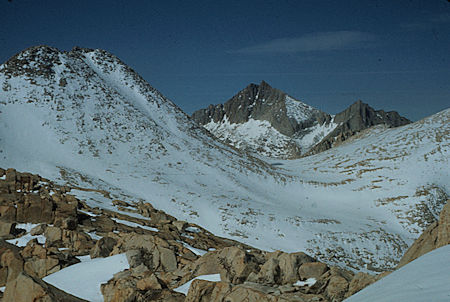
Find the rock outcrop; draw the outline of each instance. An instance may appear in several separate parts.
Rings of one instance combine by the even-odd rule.
[[[317,144],[308,151],[307,155],[315,154],[326,150],[346,140],[362,130],[369,128],[373,126],[382,124],[388,127],[396,127],[405,125],[411,123],[411,121],[401,116],[395,111],[386,112],[382,110],[376,110],[359,100],[346,109],[339,113],[334,117],[334,121],[337,125],[335,129],[332,131]]]
[[[46,283],[40,279],[28,275],[22,272],[13,280],[7,284],[5,292],[2,301],[7,302],[28,302],[32,301],[53,302],[59,302],[63,301],[68,302],[87,302],[87,301],[76,297],[66,293],[51,285]]]
[[[3,237],[10,242],[0,239],[0,286],[6,286],[3,301],[82,301],[44,282],[42,278],[80,261],[77,256],[88,255],[92,258],[105,257],[125,253],[129,264],[129,269],[116,273],[108,282],[101,285],[101,292],[107,302],[131,301],[335,301],[339,301],[374,281],[376,277],[365,274],[358,274],[336,267],[331,267],[303,253],[265,252],[234,241],[217,237],[198,226],[177,219],[142,202],[136,204],[117,200],[113,201],[121,212],[89,207],[87,203],[69,194],[73,187],[59,186],[36,175],[18,172],[12,169],[0,171],[0,205],[3,210],[0,221],[10,223],[11,227],[7,227]],[[178,287],[197,277],[220,273],[221,282],[195,280],[191,285],[187,296],[176,291]],[[37,237],[19,246],[12,244],[31,234]],[[41,207],[46,210],[39,214],[12,209],[27,208],[37,209]],[[22,223],[36,223],[32,229],[19,231]],[[136,218],[139,214],[149,219]],[[40,238],[45,238],[45,243],[39,242]],[[76,188],[87,191],[93,189]]]
[[[397,267],[400,267],[416,259],[424,254],[436,249],[445,245],[450,244],[450,200],[448,200],[446,204],[440,213],[439,220],[431,224],[413,244],[406,252],[400,261]]]

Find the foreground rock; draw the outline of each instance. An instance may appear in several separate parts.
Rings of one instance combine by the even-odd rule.
[[[38,278],[32,277],[24,273],[20,273],[17,277],[7,284],[5,292],[2,301],[5,302],[28,302],[32,301],[59,302],[63,301],[68,302],[79,302],[86,301],[66,293],[51,285],[46,283]]]
[[[448,200],[446,204],[440,213],[439,220],[431,224],[414,243],[406,252],[400,261],[397,267],[401,267],[408,263],[429,252],[445,245],[450,244],[450,200]]]
[[[43,282],[41,278],[79,262],[77,256],[88,255],[92,258],[105,257],[125,253],[129,264],[129,269],[115,274],[107,283],[100,285],[105,301],[262,301],[340,301],[376,280],[373,276],[361,273],[357,274],[337,267],[330,267],[303,253],[265,252],[232,240],[217,237],[198,226],[177,219],[142,202],[135,204],[126,201],[114,200],[114,204],[120,212],[89,207],[85,202],[69,194],[72,188],[59,186],[37,176],[9,169],[0,171],[0,226],[3,238],[17,244],[24,235],[37,237],[18,247],[0,239],[0,286],[7,286],[3,301],[82,301]],[[186,296],[174,290],[194,278],[219,273],[221,282],[194,280]],[[28,231],[21,229],[22,223],[35,223],[34,227]],[[95,189],[76,188],[87,191]],[[40,209],[44,209],[39,213],[34,213]]]

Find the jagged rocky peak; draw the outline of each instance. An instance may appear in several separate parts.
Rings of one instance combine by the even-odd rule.
[[[308,151],[307,155],[315,154],[329,149],[337,145],[346,140],[350,137],[361,131],[376,125],[384,125],[388,127],[397,127],[412,123],[409,119],[401,116],[395,111],[386,112],[382,110],[376,110],[360,100],[358,100],[346,109],[335,116],[333,121],[337,124],[336,128],[332,131],[317,144]]]
[[[195,121],[202,125],[218,138],[234,146],[251,152],[255,152],[265,156],[280,158],[292,158],[297,157],[308,150],[313,144],[321,140],[332,128],[332,116],[302,102],[292,97],[280,90],[272,87],[263,80],[260,84],[250,84],[224,104],[212,105],[197,111],[191,116]]]
[[[385,124],[390,127],[396,127],[404,125],[410,123],[411,121],[401,116],[395,111],[386,112],[382,110],[376,110],[360,100],[358,100],[345,110],[335,116],[335,122],[340,123],[348,123],[350,129],[355,131],[359,131],[372,126],[380,124]]]
[[[259,84],[250,84],[224,104],[212,105],[193,113],[192,117],[196,122],[203,126],[218,138],[238,148],[265,156],[277,158],[293,158],[318,153],[326,150],[360,131],[376,125],[383,124],[389,127],[396,127],[411,123],[408,119],[402,117],[396,112],[386,112],[382,110],[376,110],[359,100],[340,113],[334,116],[319,110],[296,99],[263,81]]]
[[[211,122],[216,123],[227,121],[230,123],[247,123],[250,119],[257,120],[267,121],[278,131],[284,135],[291,136],[306,125],[312,124],[316,119],[320,119],[322,122],[331,120],[328,115],[318,110],[291,97],[281,90],[271,87],[267,82],[263,81],[258,85],[252,83],[246,87],[224,104],[210,105],[205,109],[201,109],[193,113],[192,118],[202,125],[205,125]]]

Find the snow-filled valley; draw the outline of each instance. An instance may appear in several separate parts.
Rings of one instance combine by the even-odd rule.
[[[111,192],[111,199],[98,192],[78,192],[94,206],[112,209],[112,199],[119,198],[131,203],[144,200],[180,219],[199,224],[218,236],[232,238],[264,250],[305,251],[323,261],[358,269],[378,271],[394,267],[406,249],[428,224],[435,219],[446,200],[449,189],[450,108],[425,119],[403,127],[388,129],[380,126],[367,130],[337,147],[315,155],[295,160],[277,160],[253,157],[217,141],[191,120],[179,109],[114,56],[104,51],[79,49],[67,53],[46,47],[36,47],[23,52],[0,67],[0,167],[28,171],[75,186],[96,188]]]

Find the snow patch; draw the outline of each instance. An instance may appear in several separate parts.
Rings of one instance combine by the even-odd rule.
[[[68,293],[80,298],[93,302],[103,302],[104,300],[100,290],[100,285],[107,282],[116,273],[130,268],[125,254],[118,254],[111,257],[90,259],[86,258],[80,263],[70,266],[43,278],[44,281]]]
[[[209,275],[205,275],[199,276],[191,280],[177,288],[174,289],[174,291],[187,295],[187,294],[189,290],[190,286],[194,280],[204,280],[214,282],[219,282],[221,281],[220,274],[211,274]]]

